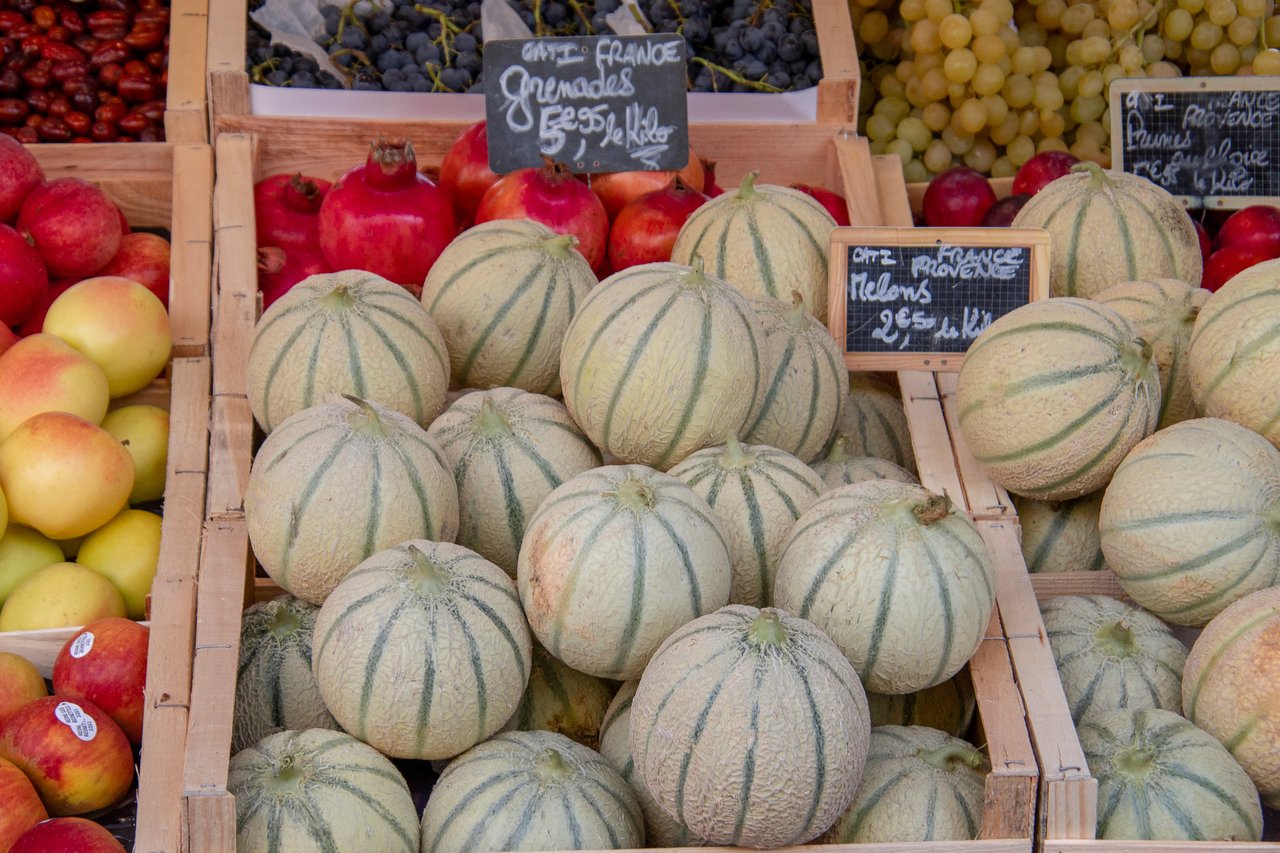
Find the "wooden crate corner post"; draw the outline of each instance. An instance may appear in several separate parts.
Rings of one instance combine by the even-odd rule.
[[[171,12],[168,77],[165,118],[165,135],[167,141],[175,143],[192,143],[207,142],[209,138],[209,123],[207,89],[207,45],[209,38],[209,0],[172,0]],[[226,23],[219,19],[219,28]]]

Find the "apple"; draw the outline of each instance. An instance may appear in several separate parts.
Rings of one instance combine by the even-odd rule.
[[[22,337],[40,333],[49,307],[57,297],[75,284],[79,283],[80,278],[73,278],[56,280],[50,283],[48,287],[40,293],[28,318],[16,326],[17,334]]]
[[[1217,290],[1240,272],[1259,263],[1273,259],[1280,253],[1280,249],[1273,251],[1255,247],[1241,246],[1228,246],[1214,251],[1206,262],[1201,287],[1212,292]]]
[[[1079,162],[1078,158],[1066,151],[1046,150],[1033,155],[1018,168],[1012,183],[1011,194],[1019,194],[1034,195],[1051,182],[1069,173],[1074,165]]]
[[[107,377],[112,398],[117,398],[145,388],[165,369],[171,346],[171,326],[164,306],[156,296],[137,282],[122,277],[98,277],[81,281],[59,296],[48,309],[43,330],[64,340],[99,365]]]
[[[123,236],[118,252],[108,265],[99,274],[103,276],[116,276],[131,279],[141,284],[158,297],[163,305],[168,309],[170,282],[170,243],[158,235],[145,232],[134,232]]]
[[[20,768],[6,760],[0,758],[0,851],[10,851],[14,842],[33,826],[48,818],[48,814],[35,788]]]
[[[77,557],[79,549],[87,535],[63,539],[59,539],[55,541],[67,561],[72,561]]]
[[[52,676],[55,695],[75,700],[87,700],[102,710],[116,722],[133,745],[141,745],[149,633],[147,628],[129,619],[109,618],[89,623],[65,644],[55,661]]]
[[[836,193],[821,187],[800,183],[790,184],[790,187],[806,194],[818,201],[835,220],[837,226],[847,226],[851,224],[846,201],[844,197]]]
[[[25,199],[33,190],[44,182],[44,173],[33,155],[20,143],[11,137],[4,136],[0,141],[0,223],[10,224],[14,222]]]
[[[107,829],[88,819],[73,817],[62,817],[45,821],[29,830],[15,842],[9,853],[126,853],[125,848]]]
[[[25,658],[13,653],[0,652],[0,727],[8,717],[27,704],[48,695],[44,679],[33,665]],[[4,796],[0,793],[0,804]],[[0,790],[4,782],[0,781]]]
[[[1235,211],[1222,223],[1217,232],[1215,243],[1215,249],[1230,247],[1252,248],[1271,252],[1271,257],[1280,256],[1280,208],[1269,205],[1253,205]]]
[[[51,274],[56,277],[89,276],[96,274],[108,264],[118,251],[122,237],[121,212],[102,190],[85,180],[77,178],[59,178],[45,183],[33,190],[23,202],[17,221],[17,231],[30,239]]]
[[[94,570],[110,581],[122,595],[130,619],[145,619],[146,599],[150,591],[158,566],[162,523],[158,515],[143,510],[127,509],[88,536],[81,546],[77,559],[78,564]]]
[[[969,227],[978,226],[986,212],[997,201],[995,193],[987,179],[976,171],[964,166],[955,166],[940,174],[931,181],[926,189],[923,200],[923,213],[926,224],[930,226],[959,227]]]
[[[126,406],[109,411],[100,425],[121,442],[133,459],[135,475],[134,487],[129,498],[131,505],[158,499],[163,496],[167,469],[170,416],[168,410],[155,406],[139,404]]]
[[[42,568],[68,559],[56,543],[34,530],[17,524],[10,524],[0,539],[0,605],[2,605],[14,588],[29,575]]]
[[[0,609],[0,632],[32,630],[81,626],[98,619],[126,616],[124,600],[110,580],[92,569],[73,563],[54,563],[34,572],[16,586]]]
[[[21,337],[16,333],[6,324],[0,323],[0,356],[15,344]]]
[[[59,411],[75,414],[94,424],[101,422],[107,411],[109,396],[107,377],[96,364],[60,339],[49,334],[37,334],[22,339],[0,357],[0,441],[6,439],[23,421],[40,412]]]
[[[999,200],[986,211],[981,222],[981,227],[1009,227],[1018,213],[1032,196],[1025,194],[1009,195]]]
[[[30,316],[43,292],[49,288],[49,278],[43,261],[34,248],[15,230],[8,225],[0,224],[0,323],[11,326],[20,324]]]

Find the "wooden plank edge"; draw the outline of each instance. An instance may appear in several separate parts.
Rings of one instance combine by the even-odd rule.
[[[182,57],[182,61],[170,64],[166,97],[165,130],[167,141],[179,143],[208,142],[207,97],[207,50],[209,23],[208,0],[175,0],[171,5],[171,17],[169,47],[170,55]]]
[[[1044,853],[1260,853],[1280,850],[1280,843],[1270,842],[1199,842],[1115,840],[1045,839],[1043,847]]]
[[[213,389],[216,395],[248,395],[248,354],[257,312],[257,258],[253,198],[254,148],[251,136],[236,134],[224,134],[217,139],[216,152],[217,179],[214,188],[214,222],[217,269],[214,297],[216,308],[213,315],[212,344],[214,359]]]
[[[236,853],[236,818],[234,797],[226,791],[207,796],[191,796],[185,801],[190,853]]]
[[[214,166],[212,148],[201,143],[174,146],[172,197],[170,318],[174,348],[186,354],[207,355],[209,350],[212,297],[213,209]]]
[[[957,471],[934,374],[920,371],[901,371],[897,375],[920,482],[925,488],[948,497],[963,511],[968,512],[965,494]]]
[[[938,385],[953,452],[971,514],[976,519],[1016,519],[1016,510],[1011,497],[1005,489],[993,481],[971,451],[959,427],[957,394],[958,373],[937,374]]]

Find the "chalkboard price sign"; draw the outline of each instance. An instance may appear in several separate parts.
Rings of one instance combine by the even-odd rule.
[[[1181,199],[1186,206],[1230,209],[1271,202],[1280,194],[1280,79],[1265,77],[1118,79],[1110,87],[1111,128],[1113,168],[1149,179]]]
[[[597,36],[497,40],[485,43],[484,66],[487,131],[490,167],[498,173],[540,165],[547,156],[579,172],[595,172],[680,169],[688,163],[688,127],[684,38],[676,33],[635,36]]]
[[[835,229],[832,233],[829,327],[836,340],[842,342],[849,367],[856,370],[899,370],[958,371],[969,346],[994,320],[1031,301],[1047,298],[1049,290],[1049,235],[1041,229],[856,227]]]

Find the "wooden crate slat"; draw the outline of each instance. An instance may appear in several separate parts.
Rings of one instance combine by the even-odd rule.
[[[188,824],[190,828],[187,853],[236,853],[235,819],[236,815],[234,797],[224,792],[211,796],[192,797],[186,800]]]
[[[212,258],[212,212],[213,164],[212,151],[208,145],[178,145],[174,151],[174,175],[172,192],[171,291],[177,291],[177,298],[170,298],[170,315],[175,355],[207,355],[210,329]]]
[[[1016,511],[1008,492],[990,478],[963,439],[958,423],[958,407],[957,396],[958,374],[954,373],[938,374],[938,385],[942,398],[944,412],[952,439],[953,450],[971,514],[976,518],[988,518],[995,519],[1016,517]]]
[[[169,62],[167,84],[165,122],[166,141],[175,143],[208,142],[207,87],[207,65],[206,54],[209,35],[209,0],[172,0],[169,53],[178,60]],[[225,23],[219,20],[219,29]]]
[[[842,188],[848,209],[851,224],[869,226],[883,225],[884,223],[869,146],[865,139],[842,131],[835,135],[834,142],[842,174]],[[838,310],[834,298],[831,310]]]
[[[946,495],[962,510],[967,511],[964,491],[956,470],[934,374],[920,371],[902,371],[897,374],[910,431],[911,440],[920,482],[934,492]]]
[[[248,355],[257,312],[257,259],[253,197],[254,167],[252,142],[248,136],[224,134],[217,141],[218,178],[215,187],[217,250],[217,311],[212,332],[215,357],[213,388],[216,395],[248,395]]]

